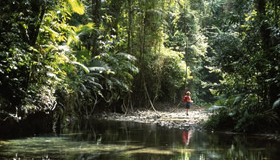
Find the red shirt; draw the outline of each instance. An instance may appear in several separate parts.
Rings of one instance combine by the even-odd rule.
[[[189,95],[185,95],[183,100],[185,101],[183,102],[192,102],[191,97]]]

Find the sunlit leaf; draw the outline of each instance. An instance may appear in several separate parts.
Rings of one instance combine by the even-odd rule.
[[[89,68],[82,64],[78,62],[73,61],[72,63],[79,66],[88,74],[90,72]]]
[[[67,0],[71,7],[73,11],[81,15],[84,14],[84,9],[85,9],[82,2],[79,0]]]

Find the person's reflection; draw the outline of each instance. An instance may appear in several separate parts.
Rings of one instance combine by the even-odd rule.
[[[188,131],[183,131],[182,134],[182,140],[185,145],[189,145],[190,139],[192,135],[192,131],[190,130],[186,130]]]

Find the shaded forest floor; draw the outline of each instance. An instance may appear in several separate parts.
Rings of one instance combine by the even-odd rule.
[[[196,129],[202,129],[202,123],[206,122],[210,114],[206,109],[198,107],[192,106],[190,110],[189,109],[189,114],[187,117],[185,108],[182,106],[178,107],[166,104],[158,104],[154,107],[156,107],[156,111],[155,112],[152,108],[150,109],[139,109],[127,114],[115,113],[105,113],[99,114],[95,116],[96,118],[101,119],[119,121],[126,121],[151,124],[156,124],[161,126],[170,128],[189,129],[193,130]]]

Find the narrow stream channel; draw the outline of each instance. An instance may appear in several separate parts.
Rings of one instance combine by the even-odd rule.
[[[92,120],[77,123],[59,135],[37,136],[19,139],[0,140],[0,159],[11,159],[15,160],[34,159],[54,160],[58,159],[75,160],[87,160],[91,159],[110,160],[217,160],[266,160],[279,160],[280,143],[266,138],[253,136],[237,135],[232,135],[221,133],[211,133],[199,131],[193,131],[174,129],[170,129],[154,125],[143,124],[128,122],[98,121]]]

